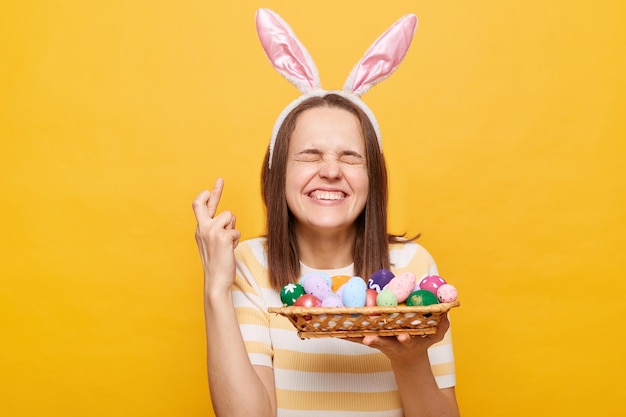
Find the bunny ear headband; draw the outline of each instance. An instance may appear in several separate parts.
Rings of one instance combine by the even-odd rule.
[[[412,14],[404,16],[396,22],[373,43],[349,75],[342,90],[323,90],[315,63],[303,45],[286,22],[276,13],[268,9],[259,9],[256,14],[256,22],[258,35],[266,54],[274,68],[304,94],[287,106],[282,112],[275,123],[269,147],[269,167],[271,168],[274,147],[278,131],[288,114],[299,104],[308,98],[316,96],[323,96],[331,92],[347,98],[363,110],[374,126],[379,146],[382,150],[380,130],[374,114],[359,97],[366,92],[374,85],[390,76],[402,61],[409,47],[417,26],[417,17]]]

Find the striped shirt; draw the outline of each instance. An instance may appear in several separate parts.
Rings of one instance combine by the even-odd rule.
[[[291,323],[284,317],[266,312],[269,307],[282,307],[279,291],[272,288],[269,282],[264,237],[241,242],[236,249],[237,274],[233,290],[236,313],[251,364],[272,367],[274,372],[279,417],[399,417],[403,414],[395,380],[389,361],[379,350],[336,338],[300,339]],[[396,274],[405,271],[413,271],[418,278],[437,273],[437,268],[430,254],[416,242],[390,244],[391,269]],[[436,381],[440,388],[453,387],[456,381],[451,335],[449,330],[443,340],[430,348],[428,354]]]

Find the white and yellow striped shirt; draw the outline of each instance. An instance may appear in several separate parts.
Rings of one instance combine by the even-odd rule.
[[[236,249],[237,273],[233,294],[238,319],[251,364],[272,367],[274,371],[279,417],[399,417],[403,414],[395,380],[388,359],[376,349],[339,339],[325,338],[300,340],[295,329],[285,317],[267,313],[268,307],[278,307],[282,305],[279,292],[270,286],[267,271],[265,238],[257,238],[241,242]],[[391,269],[395,274],[408,270],[414,272],[418,278],[438,273],[431,255],[418,243],[390,244]],[[439,388],[454,387],[456,380],[451,335],[449,330],[444,340],[429,349],[429,359]]]

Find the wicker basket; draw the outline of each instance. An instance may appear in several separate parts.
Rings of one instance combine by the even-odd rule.
[[[442,315],[460,304],[458,300],[452,303],[442,303],[428,306],[412,307],[407,306],[385,307],[370,307],[350,308],[346,307],[332,308],[325,308],[321,307],[309,308],[293,306],[285,307],[270,307],[267,311],[287,317],[297,330],[301,339],[310,338],[333,337],[341,338],[354,337],[360,337],[368,335],[393,336],[403,332],[412,335],[426,335],[436,333]]]

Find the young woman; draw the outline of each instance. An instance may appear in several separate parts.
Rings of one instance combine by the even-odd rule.
[[[214,410],[218,416],[458,416],[454,387],[454,365],[447,318],[443,318],[437,334],[425,337],[411,337],[405,334],[394,337],[368,336],[358,340],[317,339],[300,340],[291,324],[284,317],[268,314],[267,307],[281,305],[279,290],[285,283],[296,282],[300,275],[316,270],[335,275],[357,275],[367,277],[380,268],[388,268],[395,272],[410,270],[419,276],[437,273],[434,261],[419,244],[387,236],[387,179],[385,165],[372,124],[360,108],[344,97],[332,93],[306,99],[290,112],[278,132],[271,167],[266,154],[262,178],[263,197],[267,210],[267,236],[239,243],[240,234],[235,227],[235,215],[227,211],[218,212],[218,205],[224,184],[219,178],[213,190],[201,192],[192,205],[198,224],[196,237],[204,268],[209,383]]]
[[[416,338],[403,333],[395,337],[370,336],[348,340],[328,338],[300,340],[294,327],[283,316],[268,313],[268,307],[281,307],[280,288],[310,272],[319,271],[329,274],[368,277],[383,267],[397,274],[409,270],[419,277],[437,274],[437,267],[428,252],[416,242],[387,234],[387,174],[376,117],[359,97],[373,85],[389,76],[403,59],[418,22],[414,14],[403,17],[377,39],[351,73],[342,91],[322,91],[314,62],[286,23],[275,13],[264,9],[257,11],[257,28],[262,45],[274,67],[304,93],[282,112],[275,125],[262,170],[262,193],[267,215],[266,236],[241,242],[233,212],[217,210],[225,182],[218,178],[213,189],[201,192],[192,204],[197,221],[196,239],[204,268],[206,325],[209,385],[215,414],[220,417],[254,416],[307,417],[454,417],[459,415],[454,388],[456,383],[448,317],[442,318],[437,334]]]

